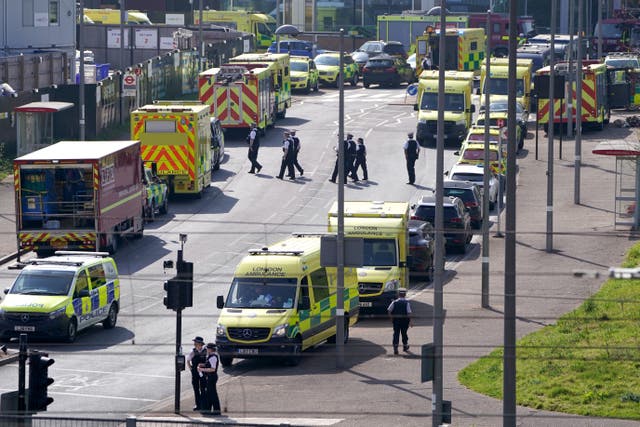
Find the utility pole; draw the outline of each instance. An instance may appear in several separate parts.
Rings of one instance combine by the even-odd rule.
[[[554,130],[555,108],[555,77],[556,73],[555,66],[555,51],[554,47],[555,43],[556,19],[557,0],[551,0],[551,26],[550,31],[551,39],[549,89],[549,93],[548,134],[547,180],[547,195],[546,218],[546,252],[552,252],[553,248],[553,180],[554,158]]]
[[[581,149],[582,127],[582,63],[583,49],[582,45],[583,39],[582,35],[583,31],[583,1],[578,0],[578,46],[577,55],[578,59],[576,69],[576,133],[574,151],[574,204],[580,204],[581,161]]]
[[[490,308],[489,295],[489,236],[489,205],[490,163],[485,161],[484,164],[483,179],[482,234],[482,273],[481,296],[481,308]],[[490,152],[489,148],[490,142],[490,101],[491,85],[490,70],[491,42],[490,44],[492,30],[491,25],[491,9],[487,10],[486,41],[486,69],[484,85],[482,89],[484,96],[485,113],[484,140],[484,159],[489,159]],[[498,212],[500,211],[500,207],[498,207]]]
[[[569,45],[568,72],[565,81],[567,84],[566,109],[567,125],[567,137],[573,137],[573,116],[572,112],[573,104],[573,89],[572,85],[573,77],[573,68],[574,32],[574,0],[569,0],[569,36],[570,40]],[[562,156],[562,152],[560,152],[560,156]]]
[[[120,124],[124,124],[124,115],[125,117],[124,108],[125,104],[124,97],[124,75],[126,67],[125,64],[125,23],[127,19],[126,0],[120,0],[120,68],[121,72],[120,79]]]
[[[79,74],[79,111],[80,115],[79,122],[79,139],[84,142],[85,138],[85,75],[84,52],[84,0],[80,0],[78,13],[79,17],[78,34],[78,49],[80,53]]]
[[[345,165],[343,160],[347,153],[344,152],[344,68],[343,56],[344,36],[344,29],[341,28],[339,42],[339,71],[338,75],[339,93],[339,108],[338,153],[338,201],[337,248],[336,255],[337,259],[336,316],[336,368],[341,369],[344,367],[344,326],[345,322],[344,311],[344,268],[345,264],[344,249],[344,203]]]

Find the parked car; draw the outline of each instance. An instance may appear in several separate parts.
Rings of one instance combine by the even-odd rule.
[[[319,72],[319,80],[321,84],[335,86],[337,87],[338,83],[338,79],[340,58],[339,53],[327,53],[321,54],[315,57],[315,62]],[[352,86],[358,85],[359,75],[358,67],[353,60],[351,56],[347,54],[343,54],[343,64],[344,68],[343,72],[344,76],[344,82],[350,82]]]
[[[289,53],[290,55],[301,56],[305,56],[310,58],[314,58],[316,54],[316,46],[311,42],[303,40],[288,39],[284,40],[279,41],[280,48],[279,52],[276,43],[277,42],[273,42],[266,52],[272,53]]]
[[[498,128],[507,127],[508,123],[506,110],[502,111],[498,111],[491,109],[489,114],[490,126],[494,126]],[[522,126],[520,122],[518,122],[518,126],[516,128],[516,135],[515,139],[507,137],[508,142],[509,141],[513,141],[517,143],[517,150],[521,150],[524,145],[524,139],[526,134],[522,130]],[[484,127],[485,121],[485,113],[481,111],[478,115],[474,124],[475,126]],[[507,142],[503,141],[505,148]]]
[[[451,197],[457,197],[462,200],[466,209],[469,213],[472,227],[476,229],[480,229],[483,223],[482,200],[482,195],[476,183],[468,181],[459,181],[447,179],[443,181],[443,195]]]
[[[361,70],[368,60],[371,58],[384,53],[394,56],[399,56],[405,59],[408,57],[402,43],[394,41],[384,42],[386,41],[367,41],[351,54],[353,59]]]
[[[465,254],[467,245],[472,239],[471,219],[461,199],[457,197],[443,197],[443,226],[446,245],[447,249],[456,249]],[[433,195],[428,195],[422,197],[418,204],[412,206],[413,212],[411,219],[415,219],[429,222],[433,224],[435,220],[436,197]]]
[[[424,275],[425,280],[429,281],[433,280],[435,245],[434,230],[432,224],[428,222],[419,220],[408,220],[409,246],[409,252],[411,259],[409,266],[410,271],[420,273]]]
[[[363,87],[368,88],[371,84],[375,84],[397,87],[404,81],[409,84],[415,81],[414,71],[409,65],[404,58],[394,57],[386,54],[382,54],[369,59],[362,70]]]
[[[469,164],[482,166],[485,162],[484,149],[484,142],[480,143],[470,143],[463,145],[461,150],[454,152],[454,155],[458,155],[459,157],[457,161],[458,164]],[[496,144],[489,144],[489,155],[490,167],[493,172],[497,174],[505,174],[506,172],[507,156],[506,147],[502,146],[502,153],[500,153],[500,147]]]
[[[523,141],[527,137],[528,127],[529,112],[525,110],[525,109],[521,102],[516,102],[516,111],[517,123],[521,130],[521,136]],[[498,100],[491,102],[489,107],[491,113],[498,112],[506,113],[508,109],[507,99],[506,98]],[[484,111],[484,107],[482,104],[480,107],[480,112],[483,113]],[[521,149],[523,147],[520,146],[517,148]]]
[[[318,70],[313,59],[305,56],[291,56],[290,61],[291,90],[302,90],[308,93],[313,90],[317,92],[319,88],[318,75]]]
[[[484,185],[484,169],[483,165],[460,164],[456,164],[448,171],[444,173],[450,180],[467,181],[471,181],[477,185],[481,193],[483,193]],[[493,210],[498,200],[499,186],[500,184],[499,179],[493,172],[489,178],[489,208]]]

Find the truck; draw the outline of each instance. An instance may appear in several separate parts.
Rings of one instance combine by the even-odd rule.
[[[596,61],[582,61],[582,81],[579,88],[582,92],[582,111],[581,124],[584,128],[588,127],[597,130],[603,130],[610,118],[609,89],[607,65]],[[559,96],[554,93],[554,102],[552,112],[549,97],[550,65],[537,70],[534,80],[534,85],[536,89],[538,100],[537,120],[543,126],[546,133],[548,130],[551,121],[556,128],[563,129],[567,127],[566,106],[564,90]],[[572,126],[576,126],[576,82],[573,82],[572,121]],[[555,64],[556,75],[565,75],[568,71],[568,62]],[[549,114],[553,114],[551,120]]]
[[[318,345],[325,341],[336,343],[336,310],[338,298],[342,298],[344,310],[344,343],[348,341],[350,327],[357,322],[359,315],[359,302],[358,285],[355,268],[344,268],[344,290],[340,296],[337,291],[337,267],[322,267],[320,253],[322,236],[317,234],[295,234],[285,240],[260,249],[252,249],[237,265],[226,299],[220,294],[215,302],[221,310],[216,327],[216,342],[222,366],[230,366],[235,358],[281,358],[292,366],[299,363],[302,351]]]
[[[214,168],[211,143],[211,130],[209,106],[196,101],[157,101],[141,107],[131,113],[131,137],[141,141],[142,160],[155,163],[158,176],[168,184],[170,197],[180,194],[201,197],[211,182],[211,173]]]
[[[447,28],[445,31],[445,43],[446,47],[444,56],[445,70],[471,71],[479,72],[486,55],[485,34],[484,29],[480,28]],[[441,30],[427,31],[424,35],[416,37],[416,72],[418,76],[422,72],[421,63],[421,58],[427,56],[431,58],[431,63],[438,67],[440,62],[439,47],[439,41],[441,34]]]
[[[276,91],[273,83],[275,66],[271,64],[265,63],[249,67],[240,64],[234,65],[222,65],[221,67],[208,69],[199,74],[199,98],[201,102],[209,106],[211,114],[218,118],[222,127],[226,129],[248,129],[255,123],[260,133],[264,136],[267,127],[273,126],[277,119]]]
[[[520,58],[516,58],[516,98],[522,105],[526,111],[531,111],[531,83],[533,63],[532,59]],[[490,63],[491,81],[490,95],[492,100],[500,98],[506,98],[508,94],[508,82],[510,77],[508,71],[508,58],[491,58]],[[481,105],[484,105],[484,96],[487,90],[486,84],[487,80],[486,71],[486,64],[483,64],[481,68],[480,90],[481,96]]]
[[[276,41],[275,31],[276,29],[276,21],[272,16],[261,13],[249,11],[229,10],[224,11],[218,10],[204,10],[202,19],[204,24],[206,23],[219,26],[227,27],[235,30],[253,34],[255,37],[257,51],[266,51],[272,43]],[[194,23],[197,27],[200,22],[200,15],[197,11],[194,15]]]
[[[597,56],[600,31],[602,34],[602,54],[613,52],[628,52],[640,49],[640,9],[636,8],[625,8],[615,9],[611,17],[600,20],[600,23],[596,22],[590,42],[592,48],[591,52],[593,57]]]
[[[139,141],[62,141],[17,158],[13,161],[17,239],[18,250],[33,250],[40,256],[50,255],[57,250],[107,251],[115,254],[122,236],[142,237],[144,228],[143,212],[144,206],[144,189]]]
[[[426,15],[426,11],[420,11],[416,13],[411,10],[401,14],[389,15],[378,15],[377,20],[377,39],[387,41],[401,41],[408,52],[416,52],[414,43],[417,37],[424,34],[428,26],[439,30],[440,24],[440,15]],[[508,56],[508,28],[509,18],[507,14],[493,13],[489,15],[492,28],[490,43],[490,50],[493,56]],[[470,14],[446,14],[446,28],[481,28],[486,29],[488,13],[472,13]],[[519,16],[518,21],[518,37],[522,39],[535,34],[535,26],[534,19],[529,16]]]
[[[455,140],[462,141],[473,122],[473,115],[477,109],[472,99],[474,77],[474,73],[469,71],[445,71],[445,85],[444,89],[445,97],[445,124],[445,140]],[[425,147],[436,142],[438,108],[439,75],[437,70],[426,70],[421,73],[418,85],[417,102],[414,106],[414,110],[418,112],[418,121],[416,135],[416,140],[421,146]]]
[[[291,87],[290,64],[290,55],[285,53],[245,53],[232,58],[228,61],[228,65],[242,65],[246,67],[250,70],[254,68],[259,68],[266,64],[273,73],[272,78],[275,94],[276,114],[278,118],[285,118],[287,109],[291,107]]]
[[[344,201],[344,236],[350,237],[364,238],[363,257],[363,266],[357,270],[360,308],[363,313],[374,313],[385,312],[390,303],[396,297],[398,289],[402,287],[409,288],[409,243],[408,222],[410,218],[408,202],[370,201]],[[328,213],[328,232],[337,232],[338,216],[338,205],[335,201]]]

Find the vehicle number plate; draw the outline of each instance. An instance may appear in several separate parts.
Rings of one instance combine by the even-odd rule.
[[[35,330],[35,326],[25,326],[17,325],[19,326],[14,326],[14,330],[16,331],[27,332],[34,332]]]
[[[55,240],[51,242],[51,244],[52,248],[57,249],[66,249],[67,247],[67,242],[62,240]]]
[[[242,349],[238,349],[238,354],[245,355],[257,355],[258,353],[258,349],[256,348],[240,348]]]
[[[361,301],[359,304],[360,307],[372,307],[372,302]]]

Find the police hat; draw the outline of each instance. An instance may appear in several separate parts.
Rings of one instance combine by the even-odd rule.
[[[406,135],[410,138],[413,138],[414,134],[413,132],[410,132]]]
[[[215,350],[217,347],[215,343],[208,343],[206,346],[207,349],[211,349]]]
[[[347,138],[353,138],[353,134],[349,133],[347,133]]]
[[[198,336],[196,336],[193,340],[194,343],[204,344],[204,339],[202,337]]]
[[[407,289],[405,288],[399,288],[398,291],[399,294],[402,295],[406,295],[407,293]]]
[[[291,129],[293,130],[290,130],[290,134],[295,135],[296,134],[296,130],[295,129]]]

